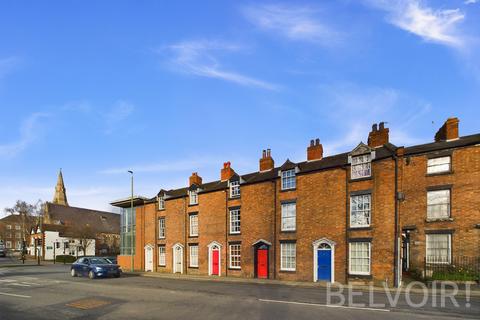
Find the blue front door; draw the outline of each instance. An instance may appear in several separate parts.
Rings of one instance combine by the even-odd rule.
[[[317,253],[317,280],[320,281],[331,281],[331,250],[318,250]]]

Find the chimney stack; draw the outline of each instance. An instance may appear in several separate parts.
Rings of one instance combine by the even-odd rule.
[[[197,172],[193,172],[189,179],[189,186],[193,185],[193,184],[197,185],[201,185],[202,183],[202,179],[198,174]]]
[[[231,167],[231,163],[229,162],[225,162],[223,165],[223,169],[221,169],[221,181],[225,181],[230,179],[235,173],[233,169]]]
[[[380,122],[377,127],[377,123],[372,125],[372,130],[369,134],[368,139],[368,145],[372,148],[380,147],[389,142],[389,129],[385,128],[385,124],[384,122]]]
[[[263,150],[262,154],[262,158],[260,160],[260,170],[261,172],[264,171],[272,170],[274,167],[274,161],[272,157],[271,156],[271,150],[269,149],[265,149],[267,150]]]
[[[308,161],[321,160],[323,157],[323,147],[321,143],[320,145],[320,139],[317,138],[315,141],[313,140],[310,141],[310,145],[307,149],[307,159]]]
[[[459,129],[458,127],[459,119],[455,117],[451,118],[448,118],[441,128],[439,129],[435,135],[435,142],[444,141],[454,140],[459,138]]]

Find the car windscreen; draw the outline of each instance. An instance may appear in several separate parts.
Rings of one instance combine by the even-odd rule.
[[[106,259],[100,258],[91,258],[89,259],[91,264],[109,264],[109,263]]]

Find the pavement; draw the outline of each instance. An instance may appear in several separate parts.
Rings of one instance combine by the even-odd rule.
[[[358,319],[372,320],[388,318],[396,320],[477,318],[480,314],[480,297],[455,297],[455,304],[451,299],[428,295],[425,302],[424,295],[418,293],[393,295],[383,292],[353,292],[343,297],[346,301],[342,304],[340,295],[333,297],[329,303],[328,289],[320,286],[299,286],[271,283],[212,281],[185,278],[140,276],[133,274],[117,278],[91,280],[86,277],[72,278],[69,273],[69,265],[50,264],[41,266],[32,265],[0,268],[0,319],[173,319],[314,319]],[[413,307],[412,303],[419,305],[424,301],[423,307]],[[388,303],[397,299],[396,303]]]

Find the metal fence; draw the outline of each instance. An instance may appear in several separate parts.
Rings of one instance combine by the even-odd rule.
[[[431,256],[429,259],[425,258],[424,263],[424,278],[430,280],[440,280],[463,281],[480,281],[480,257],[454,256],[456,257],[451,257],[450,261],[432,259]]]

